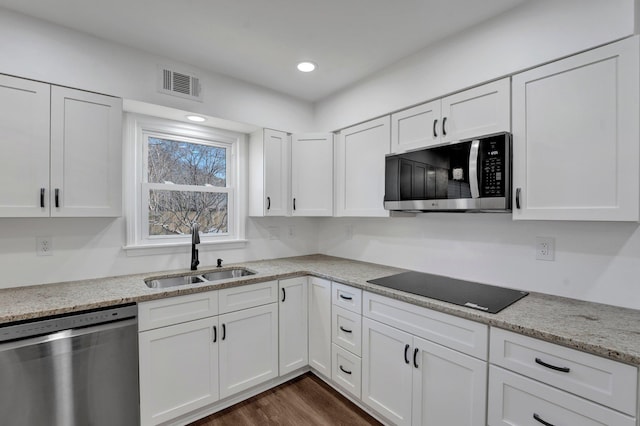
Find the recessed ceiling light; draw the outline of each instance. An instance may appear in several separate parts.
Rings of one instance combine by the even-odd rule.
[[[310,72],[314,71],[317,67],[318,66],[314,63],[309,61],[305,61],[298,63],[297,68],[299,71],[304,72]]]
[[[186,118],[191,121],[196,122],[202,122],[206,121],[206,118],[201,116],[195,115],[187,115]]]

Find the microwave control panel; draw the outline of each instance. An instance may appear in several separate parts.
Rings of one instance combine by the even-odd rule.
[[[490,139],[482,141],[480,148],[480,197],[505,197],[505,143],[504,138],[500,139]]]

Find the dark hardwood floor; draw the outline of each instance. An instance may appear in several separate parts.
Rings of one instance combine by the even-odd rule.
[[[381,424],[314,375],[309,373],[281,385],[189,425],[198,426],[288,425],[292,426],[313,425],[355,425],[379,425]]]

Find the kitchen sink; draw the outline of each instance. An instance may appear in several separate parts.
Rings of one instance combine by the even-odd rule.
[[[162,288],[178,286],[183,285],[201,283],[205,281],[199,276],[179,276],[177,277],[165,278],[151,279],[145,281],[146,285],[151,288]]]
[[[233,278],[251,275],[255,273],[246,269],[242,269],[236,268],[238,269],[233,269],[218,271],[210,272],[203,275],[203,278],[207,281],[213,281],[223,279]]]
[[[234,268],[225,270],[209,272],[202,275],[187,275],[174,277],[150,279],[144,281],[148,288],[165,288],[193,284],[203,283],[220,280],[245,276],[252,275],[256,273],[249,270],[241,268]]]

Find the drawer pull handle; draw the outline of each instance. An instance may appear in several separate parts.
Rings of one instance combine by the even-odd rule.
[[[406,344],[404,352],[404,356],[405,362],[406,364],[410,364],[410,360],[408,358],[408,350],[410,347],[410,345],[408,344]]]
[[[217,328],[214,324],[213,329],[213,343],[216,343],[217,339]]]
[[[344,369],[342,365],[339,366],[339,367],[341,371],[345,373],[346,374],[351,375],[352,373],[353,372]]]
[[[342,326],[338,327],[340,328],[340,330],[346,333],[350,333],[354,332],[352,330],[348,330],[342,327]]]
[[[419,368],[418,364],[417,363],[417,356],[419,352],[419,349],[417,348],[414,349],[413,359],[413,363],[415,368]]]
[[[342,294],[340,294],[340,298],[344,299],[345,300],[351,300],[354,299],[350,296],[345,296]]]
[[[550,369],[561,372],[567,373],[571,372],[569,367],[559,367],[546,363],[539,358],[535,358],[535,362],[538,364]]]
[[[541,418],[538,414],[534,413],[533,416],[534,419],[540,423],[546,426],[555,426],[551,423],[547,422]]]

